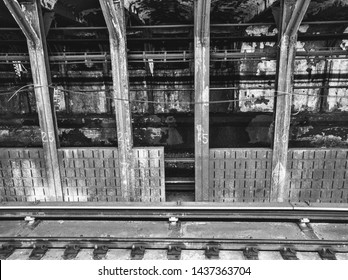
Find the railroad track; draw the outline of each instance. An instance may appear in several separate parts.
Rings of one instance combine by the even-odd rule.
[[[200,238],[113,238],[108,237],[102,238],[80,237],[15,237],[9,238],[0,238],[1,249],[0,254],[1,259],[5,259],[9,257],[17,250],[32,250],[28,259],[42,259],[49,250],[65,250],[61,256],[64,259],[75,259],[81,250],[91,250],[94,259],[101,259],[105,258],[108,252],[120,250],[129,250],[131,259],[142,259],[147,250],[166,250],[168,259],[180,259],[183,251],[204,251],[205,257],[209,259],[218,259],[221,252],[242,252],[245,259],[249,259],[258,260],[260,252],[279,252],[283,259],[288,260],[294,260],[299,259],[296,253],[317,253],[321,259],[328,260],[336,260],[336,254],[348,254],[348,240],[343,241],[335,240],[313,240],[263,239],[213,239],[209,240]]]
[[[310,255],[309,259],[348,259],[348,207],[335,205],[317,207],[300,204],[264,205],[243,206],[223,204],[195,203],[168,203],[159,205],[129,204],[125,203],[118,205],[87,203],[41,203],[37,204],[27,203],[6,203],[0,207],[0,259],[51,259],[90,259],[113,259],[123,252],[123,259],[146,259],[148,254],[153,256],[160,254],[162,259],[193,259],[197,258],[220,259],[263,259],[264,254],[271,254],[281,259],[302,259],[304,255]]]

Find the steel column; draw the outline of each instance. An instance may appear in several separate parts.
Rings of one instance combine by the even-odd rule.
[[[287,177],[287,160],[290,122],[293,87],[293,80],[294,64],[296,52],[297,32],[301,22],[309,6],[310,0],[300,0],[296,1],[290,0],[284,0],[282,3],[282,23],[280,41],[280,50],[278,63],[277,87],[276,91],[275,126],[273,149],[272,169],[271,188],[271,201],[283,202],[288,187],[289,181]]]
[[[15,0],[4,0],[7,7],[25,35],[27,39],[31,69],[33,79],[37,108],[42,139],[49,191],[48,200],[55,201],[55,200],[62,201],[63,199],[57,149],[58,145],[57,129],[50,96],[49,83],[50,78],[47,54],[45,56],[45,46],[43,41],[45,36],[42,32],[43,28],[42,16],[39,15],[40,7],[37,0],[29,0],[24,3],[20,4]]]
[[[103,0],[99,0],[109,33],[111,62],[112,66],[113,89],[113,93],[116,115],[117,135],[119,154],[121,165],[120,171],[122,195],[125,201],[134,196],[133,182],[131,173],[132,153],[133,142],[132,137],[132,132],[131,117],[129,99],[129,86],[127,60],[126,35],[126,31],[124,13],[124,1]]]
[[[194,111],[195,127],[195,201],[207,201],[209,196],[208,194],[209,180],[209,80],[210,40],[210,0],[196,0],[194,3],[194,49],[195,71],[195,102],[196,102]]]

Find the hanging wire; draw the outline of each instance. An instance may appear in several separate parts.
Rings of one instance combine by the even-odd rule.
[[[8,102],[15,96],[19,93],[20,93],[27,89],[27,88],[31,89],[30,88],[36,89],[34,88],[40,88],[45,86],[36,86],[33,84],[29,84],[24,86],[23,86],[18,89],[17,90],[13,92],[14,91],[6,91],[0,92],[0,96],[12,95],[11,96],[7,101]],[[50,85],[47,86],[50,87],[51,87],[51,83]]]
[[[16,94],[17,96],[17,92],[18,93],[26,88],[33,86],[34,86],[34,84],[31,84],[23,86],[14,92],[12,96],[8,99],[8,103]]]
[[[321,95],[302,93],[274,91],[275,94],[271,95],[263,95],[256,97],[255,96],[235,99],[222,100],[214,101],[200,101],[202,102],[182,101],[178,103],[191,105],[198,104],[217,104],[238,102],[253,101],[259,98],[272,98],[289,95],[294,96],[319,97],[337,98],[341,98],[345,99],[348,98],[348,95],[342,96],[332,96],[332,97],[325,95]],[[48,85],[48,87],[60,91],[72,94],[76,94],[91,97],[91,93],[99,92],[101,93],[112,92],[112,90],[108,90],[90,91],[92,90],[84,91],[78,91],[63,89],[58,88],[58,86]],[[169,101],[151,101],[140,99],[136,99],[132,100],[123,98],[119,98],[104,96],[104,98],[111,100],[120,101],[140,103],[159,104],[167,104]],[[21,87],[14,92],[0,92],[0,96],[5,95],[12,95],[8,100],[8,102],[15,96],[19,93],[23,92],[26,88],[30,87],[35,88],[44,87],[42,86],[34,86],[34,84],[30,84]],[[239,90],[246,90],[248,89],[239,88]],[[262,88],[259,89],[262,90]],[[175,91],[175,89],[172,90]]]
[[[213,101],[191,102],[188,101],[182,102],[179,103],[190,104],[210,104],[227,103],[245,101],[252,101],[258,98],[258,97],[249,97],[247,98],[231,99],[225,100]],[[276,97],[289,95],[296,96],[302,96],[323,97],[328,97],[325,95],[320,95],[301,93],[294,93],[278,91],[274,92],[279,94],[271,95],[265,95],[259,96],[259,98],[272,98]],[[131,102],[145,103],[160,104],[166,104],[169,102],[163,101],[159,101],[137,100],[132,100],[119,98],[109,97],[105,97],[106,99],[122,101]],[[89,91],[75,91],[63,89],[58,89],[61,91],[69,93],[90,96],[92,96],[86,92],[91,92]],[[336,97],[343,98],[348,98],[348,94],[347,96],[338,96]],[[112,90],[109,91],[112,92]],[[101,91],[104,92],[106,91]]]

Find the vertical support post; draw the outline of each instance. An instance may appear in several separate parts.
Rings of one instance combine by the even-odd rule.
[[[195,140],[195,201],[207,201],[209,197],[208,191],[209,187],[209,73],[210,51],[210,0],[194,0],[194,53],[195,75],[195,102],[196,102],[194,110]]]
[[[293,88],[293,81],[294,63],[296,51],[297,31],[310,3],[310,0],[284,0],[282,3],[282,23],[280,39],[280,52],[278,57],[277,78],[276,83],[277,87],[276,91],[277,95],[275,104],[276,105],[275,127],[273,149],[272,167],[271,190],[271,195],[270,200],[274,202],[283,202],[289,183],[287,176],[287,163],[288,149],[289,133],[291,113],[291,108]]]
[[[57,150],[58,142],[56,125],[53,112],[50,98],[49,83],[50,77],[47,63],[48,59],[45,55],[45,50],[43,41],[45,36],[42,32],[42,18],[39,13],[40,11],[38,0],[29,0],[24,3],[20,4],[15,0],[4,0],[7,7],[25,35],[27,39],[31,68],[40,127],[43,145],[44,156],[45,160],[49,191],[48,200],[55,201],[62,201],[63,197],[58,159],[58,154]]]
[[[109,34],[113,84],[113,95],[115,106],[118,145],[120,164],[120,171],[122,196],[124,200],[128,200],[134,196],[133,182],[131,174],[132,152],[133,143],[132,138],[132,131],[130,110],[129,97],[129,90],[126,39],[124,9],[124,1],[103,0],[99,0],[102,10],[108,29]]]

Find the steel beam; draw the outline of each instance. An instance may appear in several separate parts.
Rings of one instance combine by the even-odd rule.
[[[276,89],[275,126],[273,148],[272,168],[271,189],[271,201],[283,202],[288,187],[289,181],[287,177],[287,160],[290,122],[293,87],[293,80],[294,64],[296,52],[297,31],[310,3],[310,0],[300,0],[296,1],[290,0],[284,0],[282,3],[282,21],[280,43],[280,50],[278,62],[277,73]]]
[[[53,201],[57,200],[61,202],[63,198],[57,148],[58,145],[55,121],[50,98],[49,84],[50,76],[49,77],[48,59],[45,55],[45,46],[43,41],[44,35],[42,32],[42,18],[39,14],[39,4],[37,0],[29,0],[21,5],[15,0],[4,0],[7,7],[27,38],[28,49],[35,94],[41,132],[43,147],[47,176],[47,181],[49,192],[47,196],[49,200]]]
[[[196,102],[194,111],[195,143],[195,201],[207,201],[209,197],[208,193],[209,183],[209,71],[210,49],[210,0],[196,0],[194,3],[194,53],[195,83],[195,102]]]
[[[109,33],[111,62],[112,66],[113,93],[116,115],[117,135],[120,165],[121,184],[122,196],[124,200],[128,200],[135,195],[132,182],[133,182],[131,174],[132,152],[133,143],[132,136],[132,130],[129,99],[129,83],[127,62],[126,33],[124,10],[124,1],[103,0],[99,0]]]

